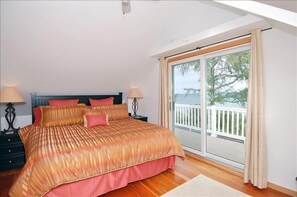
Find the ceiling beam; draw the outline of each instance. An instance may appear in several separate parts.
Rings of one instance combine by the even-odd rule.
[[[214,0],[215,2],[233,7],[239,9],[250,12],[251,13],[266,17],[280,22],[285,23],[292,26],[297,27],[297,13],[293,12],[283,9],[272,6],[257,2],[249,0],[250,1],[236,1]]]

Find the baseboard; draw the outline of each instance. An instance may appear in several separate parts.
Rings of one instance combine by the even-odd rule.
[[[272,189],[288,195],[293,197],[297,197],[297,192],[294,191],[283,187],[269,182],[268,183],[267,187]]]
[[[243,178],[243,173],[239,171],[228,166],[221,165],[213,161],[201,156],[195,154],[187,151],[185,151],[188,156],[198,160],[212,166],[229,173],[236,176]]]
[[[243,173],[232,168],[228,166],[224,166],[217,163],[204,157],[197,155],[187,151],[185,151],[187,156],[198,160],[212,166],[229,173],[236,176],[243,178]],[[272,183],[268,182],[267,187],[268,185],[268,188],[275,190],[288,195],[290,196],[297,197],[297,192],[283,187]]]

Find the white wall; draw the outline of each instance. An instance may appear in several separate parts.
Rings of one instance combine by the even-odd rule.
[[[296,57],[297,53],[296,36],[287,33],[276,29],[263,32],[262,36],[263,40],[263,54],[265,85],[265,122],[267,137],[268,161],[268,181],[275,184],[297,191],[297,185],[295,178],[297,175],[297,164],[296,139],[297,132],[296,121],[297,113],[296,115],[297,101],[296,92],[297,64]]]
[[[16,116],[14,123],[14,128],[25,127],[23,126],[30,125],[32,121],[32,116],[30,115],[26,115],[28,116]],[[0,122],[0,128],[2,132],[3,130],[8,128],[8,125],[6,119],[3,117],[1,117]]]
[[[158,98],[159,94],[159,62],[155,59],[153,59],[154,63],[154,64],[150,66],[151,71],[149,72],[151,73],[147,73],[147,77],[139,86],[139,87],[144,98],[142,99],[138,99],[139,108],[137,114],[142,115],[144,115],[148,117],[148,121],[155,124],[158,124],[158,112],[159,114],[158,108],[159,102]],[[133,113],[132,112],[131,105],[132,101],[130,98],[127,102],[128,102],[129,108],[129,112]]]

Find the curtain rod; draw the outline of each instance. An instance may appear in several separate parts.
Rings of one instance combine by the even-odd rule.
[[[203,48],[218,44],[229,41],[243,37],[250,35],[251,35],[251,33],[247,33],[249,34],[246,34],[234,37],[220,41],[206,45],[200,47],[196,47],[196,48],[185,51],[178,53],[168,56],[164,57],[165,59],[175,56],[179,55],[193,51],[202,49]],[[261,32],[265,31],[270,30],[273,28],[271,27],[269,28],[268,28],[261,30]]]

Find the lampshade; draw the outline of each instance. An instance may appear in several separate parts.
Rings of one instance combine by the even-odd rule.
[[[141,93],[138,88],[132,88],[130,92],[129,93],[128,98],[133,98],[142,99],[143,97]]]
[[[24,100],[22,96],[21,96],[19,92],[16,88],[17,87],[5,87],[1,90],[0,95],[0,103],[19,103],[24,102]]]

